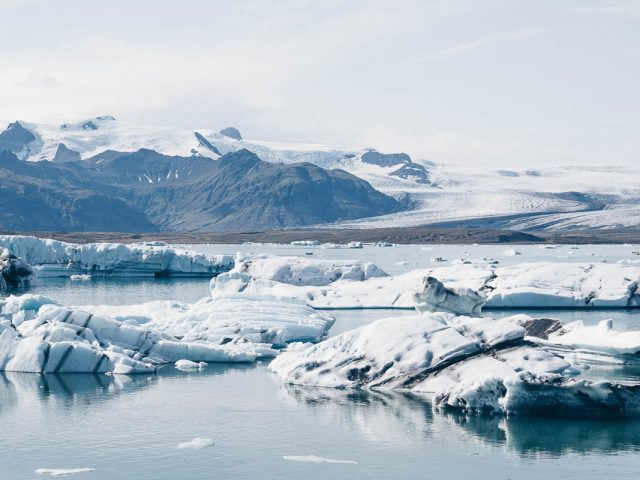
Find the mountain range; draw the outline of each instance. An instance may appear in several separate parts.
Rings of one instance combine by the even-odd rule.
[[[108,115],[71,123],[52,125],[16,121],[0,134],[0,151],[11,152],[3,154],[0,198],[6,207],[0,216],[0,228],[32,230],[59,229],[73,230],[170,231],[242,231],[318,225],[330,228],[378,228],[419,226],[500,228],[530,232],[589,230],[640,230],[640,167],[631,166],[566,166],[519,169],[492,169],[477,165],[458,165],[413,159],[405,153],[383,153],[371,148],[356,148],[325,145],[246,140],[237,128],[187,130],[169,127],[143,127],[124,124]]]

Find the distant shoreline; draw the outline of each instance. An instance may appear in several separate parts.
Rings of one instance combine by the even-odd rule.
[[[342,244],[354,241],[370,243],[385,242],[400,244],[525,244],[547,243],[568,244],[611,244],[640,243],[640,231],[613,230],[609,231],[578,231],[557,233],[543,232],[529,233],[506,230],[475,228],[432,228],[428,227],[419,227],[364,229],[295,229],[233,233],[217,232],[213,233],[187,232],[130,233],[114,232],[45,232],[2,231],[0,234],[29,235],[75,243],[108,242],[129,243],[147,241],[164,241],[168,243],[193,244],[240,244],[248,242],[285,244],[300,240],[316,240],[321,243],[337,243]]]

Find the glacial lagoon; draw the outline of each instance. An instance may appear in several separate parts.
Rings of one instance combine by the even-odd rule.
[[[598,420],[483,416],[434,411],[427,398],[409,394],[326,389],[286,385],[269,370],[266,360],[253,365],[210,364],[204,371],[182,372],[169,365],[152,375],[121,376],[117,375],[0,373],[0,459],[2,479],[41,478],[34,472],[41,468],[90,468],[95,470],[71,478],[203,479],[216,478],[347,478],[360,479],[487,478],[522,479],[553,478],[636,478],[640,469],[640,420]],[[504,264],[541,260],[562,262],[567,258],[595,261],[635,260],[637,247],[621,245],[544,248],[537,246],[404,246],[338,250],[313,247],[249,245],[196,245],[189,248],[209,253],[266,253],[373,261],[392,275],[421,267],[463,258],[493,258]],[[193,302],[209,294],[207,279],[96,279],[75,282],[68,279],[41,279],[29,292],[47,295],[66,305],[125,305],[165,299]],[[640,328],[640,310],[538,310],[527,313],[570,321],[579,319],[591,324],[611,317],[617,330]],[[329,313],[337,319],[329,335],[335,335],[381,318],[413,314],[405,310],[336,310]],[[591,379],[612,378],[631,384],[640,383],[640,369],[632,365],[593,365],[586,373]],[[177,449],[178,445],[196,438],[212,439],[214,445],[198,449]],[[515,312],[491,311],[491,317],[507,316]],[[504,252],[513,247],[520,255]]]

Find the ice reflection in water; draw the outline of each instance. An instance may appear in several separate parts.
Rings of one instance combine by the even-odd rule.
[[[4,373],[0,377],[0,458],[4,479],[32,478],[36,468],[71,468],[81,466],[96,468],[90,477],[97,479],[124,478],[134,474],[137,479],[180,478],[351,478],[355,479],[424,478],[427,471],[435,478],[497,478],[538,478],[542,475],[579,479],[587,468],[603,474],[622,476],[637,471],[640,442],[640,421],[608,422],[467,416],[434,412],[424,397],[398,393],[308,388],[283,385],[261,363],[256,366],[211,365],[203,372],[180,372],[171,367],[162,368],[157,375],[125,377],[80,374],[46,375]],[[357,461],[358,465],[318,464],[282,460],[286,455],[308,455]],[[176,445],[197,437],[212,438],[216,446],[197,451],[176,450]]]

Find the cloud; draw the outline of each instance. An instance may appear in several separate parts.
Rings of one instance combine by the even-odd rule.
[[[414,59],[413,63],[423,63],[442,60],[465,54],[469,52],[486,46],[495,43],[508,40],[513,40],[526,37],[536,33],[532,30],[519,31],[507,32],[495,35],[489,36],[473,41],[445,48],[439,51]]]
[[[42,89],[54,89],[61,88],[63,85],[61,81],[57,78],[49,73],[43,72],[31,72],[21,81],[17,83],[18,87]]]

